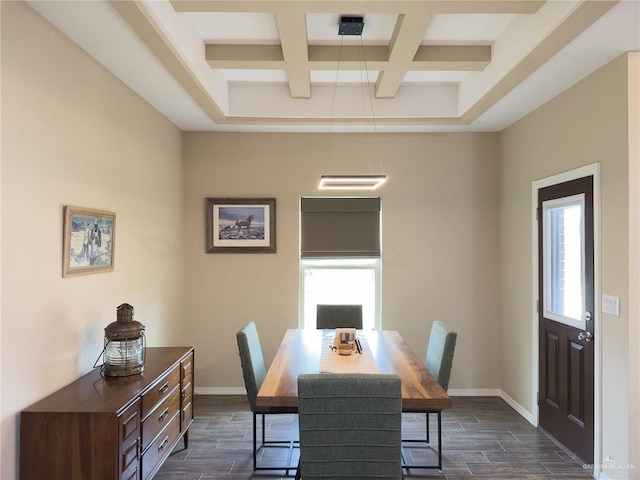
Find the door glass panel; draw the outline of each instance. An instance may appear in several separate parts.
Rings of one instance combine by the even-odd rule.
[[[581,329],[585,328],[584,314],[585,310],[585,251],[584,218],[585,196],[581,194],[543,202],[544,267],[544,296],[543,300],[545,317]]]

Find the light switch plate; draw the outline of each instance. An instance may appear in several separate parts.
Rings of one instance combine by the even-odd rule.
[[[619,297],[608,295],[602,294],[602,312],[606,314],[614,315],[615,316],[619,316]]]

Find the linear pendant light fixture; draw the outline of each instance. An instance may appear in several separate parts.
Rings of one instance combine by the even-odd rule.
[[[386,182],[386,176],[383,174],[345,175],[321,175],[320,183],[318,188],[322,190],[371,190],[376,189]],[[342,36],[347,35],[354,35],[361,36],[364,25],[363,17],[342,16],[339,25],[338,34]],[[375,134],[375,116],[373,112],[373,105],[370,88],[367,85],[370,95],[371,109]],[[336,76],[336,83],[334,88],[337,88],[337,81],[339,70],[340,59],[339,58]],[[364,59],[364,46],[361,39],[360,42]],[[365,72],[368,76],[368,72],[365,58],[364,65]],[[340,48],[340,58],[342,54],[342,42]],[[335,91],[334,93],[334,109],[335,107]]]
[[[319,189],[363,189],[361,190],[375,189],[382,185],[386,180],[386,175],[322,175],[320,182]]]

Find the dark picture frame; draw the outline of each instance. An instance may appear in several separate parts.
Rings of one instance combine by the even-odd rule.
[[[112,212],[80,207],[64,206],[63,265],[62,277],[67,277],[113,271],[114,266],[116,214]]]
[[[206,198],[206,253],[276,253],[276,198]]]

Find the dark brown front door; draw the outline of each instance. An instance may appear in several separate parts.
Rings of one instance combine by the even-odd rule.
[[[594,434],[594,265],[593,176],[590,176],[543,188],[538,190],[539,330],[539,425],[586,463],[593,464]]]

